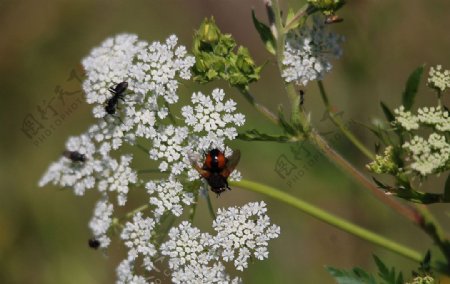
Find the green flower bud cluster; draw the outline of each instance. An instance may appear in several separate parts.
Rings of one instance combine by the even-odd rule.
[[[376,155],[376,157],[374,161],[366,165],[369,170],[373,172],[378,174],[382,174],[386,173],[395,175],[398,171],[398,167],[394,160],[394,149],[392,146],[388,146],[385,150],[383,155]]]
[[[345,4],[345,0],[308,0],[308,3],[313,7],[320,11],[325,15],[332,15],[338,10]]]
[[[237,44],[230,34],[223,34],[216,25],[214,19],[205,19],[194,35],[193,52],[195,56],[196,62],[192,69],[194,76],[194,80],[202,83],[206,83],[220,78],[226,80],[234,87],[244,88],[253,82],[259,79],[262,66],[256,66],[246,47],[239,46],[235,52]]]

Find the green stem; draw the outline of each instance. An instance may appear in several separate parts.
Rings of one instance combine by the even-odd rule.
[[[141,169],[143,170],[138,170],[138,174],[151,173],[160,173],[162,172],[158,169]]]
[[[331,160],[341,169],[346,173],[353,177],[357,181],[362,184],[365,188],[369,189],[372,193],[375,196],[398,213],[402,215],[415,224],[419,226],[420,220],[418,212],[411,207],[404,205],[395,199],[391,196],[387,195],[382,191],[370,180],[351,164],[332,148],[323,137],[319,135],[316,131],[312,131],[310,137],[310,141],[327,157]]]
[[[295,125],[299,125],[303,133],[309,133],[309,123],[307,118],[305,114],[300,106],[300,97],[293,83],[285,83],[285,89],[287,94],[291,105],[291,122]],[[279,71],[282,73],[284,68],[283,66],[284,52],[285,47],[286,33],[282,22],[280,10],[278,0],[274,0],[272,3],[273,12],[274,16],[274,26],[277,32],[276,43],[276,54],[278,66]]]
[[[149,149],[148,149],[142,145],[138,143],[136,143],[136,146],[141,150],[148,155],[149,153]]]
[[[263,105],[259,104],[254,97],[249,91],[247,88],[238,88],[241,93],[242,94],[243,94],[247,101],[253,106],[262,114],[267,118],[273,123],[277,125],[278,123],[279,125],[279,121],[278,117]]]
[[[344,124],[334,113],[328,99],[325,88],[322,81],[318,80],[318,85],[322,99],[329,115],[332,121],[349,140],[368,158],[371,160],[375,160],[375,155],[355,136],[349,130]]]
[[[416,262],[421,262],[423,258],[422,254],[414,250],[396,242],[347,221],[341,218],[335,216],[317,207],[286,193],[272,187],[246,180],[242,180],[238,182],[234,181],[229,181],[230,185],[236,186],[260,193],[278,200],[284,203],[292,206],[311,216],[331,225],[344,231],[387,249],[398,254],[408,258]]]
[[[216,217],[212,204],[208,191],[206,194],[206,198],[209,212],[213,220],[217,219],[216,218]]]

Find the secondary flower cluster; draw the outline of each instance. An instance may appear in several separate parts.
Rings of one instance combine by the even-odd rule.
[[[340,46],[344,39],[340,36],[326,30],[324,17],[316,16],[313,19],[313,24],[310,28],[305,24],[299,31],[292,31],[288,33],[286,41],[283,61],[284,69],[282,75],[286,82],[295,82],[296,84],[305,86],[310,81],[317,80],[321,80],[325,73],[329,72],[333,67],[329,60],[333,57],[338,58],[342,55],[342,50]]]
[[[447,140],[446,135],[450,129],[450,120],[448,111],[443,109],[439,106],[435,107],[427,107],[419,108],[416,115],[406,110],[402,106],[395,110],[396,117],[393,124],[409,132],[419,130],[424,127],[431,127],[435,132],[429,135],[427,139],[415,134],[410,141],[405,142],[402,146],[410,155],[411,161],[410,168],[423,176],[444,171],[449,168],[450,158],[450,145]]]
[[[190,105],[179,107],[181,113],[175,113],[170,107],[179,101],[177,91],[181,80],[191,79],[190,71],[195,62],[193,56],[188,55],[184,46],[177,46],[177,36],[171,36],[164,42],[148,43],[138,39],[136,35],[122,34],[106,40],[82,61],[87,77],[83,84],[87,102],[93,105],[93,114],[97,121],[79,136],[69,138],[63,156],[50,166],[39,182],[39,187],[51,183],[58,186],[72,188],[76,195],[83,195],[89,190],[96,190],[100,197],[89,225],[96,243],[104,249],[110,245],[112,233],[121,230],[120,237],[127,248],[127,256],[117,267],[118,283],[147,283],[148,279],[135,273],[136,268],[143,267],[146,272],[154,271],[154,258],[161,254],[169,256],[169,265],[172,269],[172,280],[176,283],[207,283],[226,283],[239,281],[228,276],[222,261],[234,261],[239,271],[247,267],[248,259],[253,256],[258,259],[268,258],[267,241],[279,235],[279,227],[270,224],[264,203],[251,203],[241,207],[220,210],[213,225],[218,235],[213,237],[194,228],[186,221],[169,232],[170,239],[161,246],[161,238],[165,233],[167,216],[181,217],[185,207],[195,205],[203,185],[199,174],[192,166],[192,157],[199,157],[215,147],[229,157],[233,152],[226,144],[237,137],[237,128],[244,124],[245,116],[238,112],[234,101],[226,98],[222,89],[214,89],[211,94],[193,93]],[[162,178],[152,179],[133,168],[133,154],[125,154],[133,146],[146,151],[149,165],[155,160],[159,172],[166,175]],[[128,205],[129,193],[146,194],[146,203],[122,218],[115,217],[115,207]],[[229,178],[239,178],[240,174],[236,170]],[[116,202],[112,201],[111,195],[115,196]]]
[[[163,255],[170,256],[169,265],[175,272],[174,283],[191,283],[199,281],[201,283],[216,283],[217,275],[224,275],[224,267],[220,259],[226,262],[233,261],[237,270],[242,270],[248,266],[248,259],[253,256],[261,260],[268,257],[267,245],[269,240],[278,237],[280,229],[277,225],[270,225],[270,220],[266,213],[267,209],[264,202],[247,204],[242,207],[234,207],[219,210],[213,226],[216,232],[214,236],[207,233],[202,233],[197,228],[193,228],[189,222],[182,222],[178,227],[172,228],[169,234],[170,240],[161,245],[161,251]],[[229,283],[229,277],[221,278],[228,280],[223,283]],[[239,281],[235,278],[232,282]]]
[[[442,66],[438,64],[435,68],[431,67],[429,72],[428,85],[433,88],[439,91],[439,92],[443,92],[447,89],[450,88],[450,70],[442,70]]]

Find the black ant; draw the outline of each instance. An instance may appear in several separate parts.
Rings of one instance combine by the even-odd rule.
[[[105,110],[108,114],[112,115],[116,113],[116,109],[118,104],[119,99],[123,101],[124,93],[128,86],[128,82],[122,82],[113,87],[111,87],[107,90],[113,94],[113,96],[109,99],[108,99],[106,103]]]
[[[84,162],[86,161],[86,157],[85,155],[80,153],[77,151],[69,151],[67,150],[63,152],[63,156],[69,159],[73,162]]]

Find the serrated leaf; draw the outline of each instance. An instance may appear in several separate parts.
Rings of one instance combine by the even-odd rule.
[[[403,284],[403,276],[401,272],[397,275],[397,274],[394,267],[393,266],[390,270],[376,255],[373,255],[376,264],[378,268],[378,274],[385,282],[382,283],[389,284]]]
[[[369,284],[376,284],[375,278],[370,274],[360,268],[353,268],[351,271],[343,270],[331,267],[326,267],[327,271],[333,276],[337,283],[342,284],[362,284],[360,283]]]
[[[406,110],[410,110],[413,105],[420,83],[424,68],[424,66],[422,65],[413,71],[408,78],[402,97],[402,103],[405,109]]]
[[[271,54],[275,55],[276,53],[276,46],[275,39],[269,27],[258,20],[256,17],[254,10],[252,10],[252,15],[253,23],[260,36],[260,37],[264,44],[266,48]]]
[[[389,107],[382,101],[380,101],[380,105],[386,118],[389,122],[391,122],[395,120],[395,117]]]

